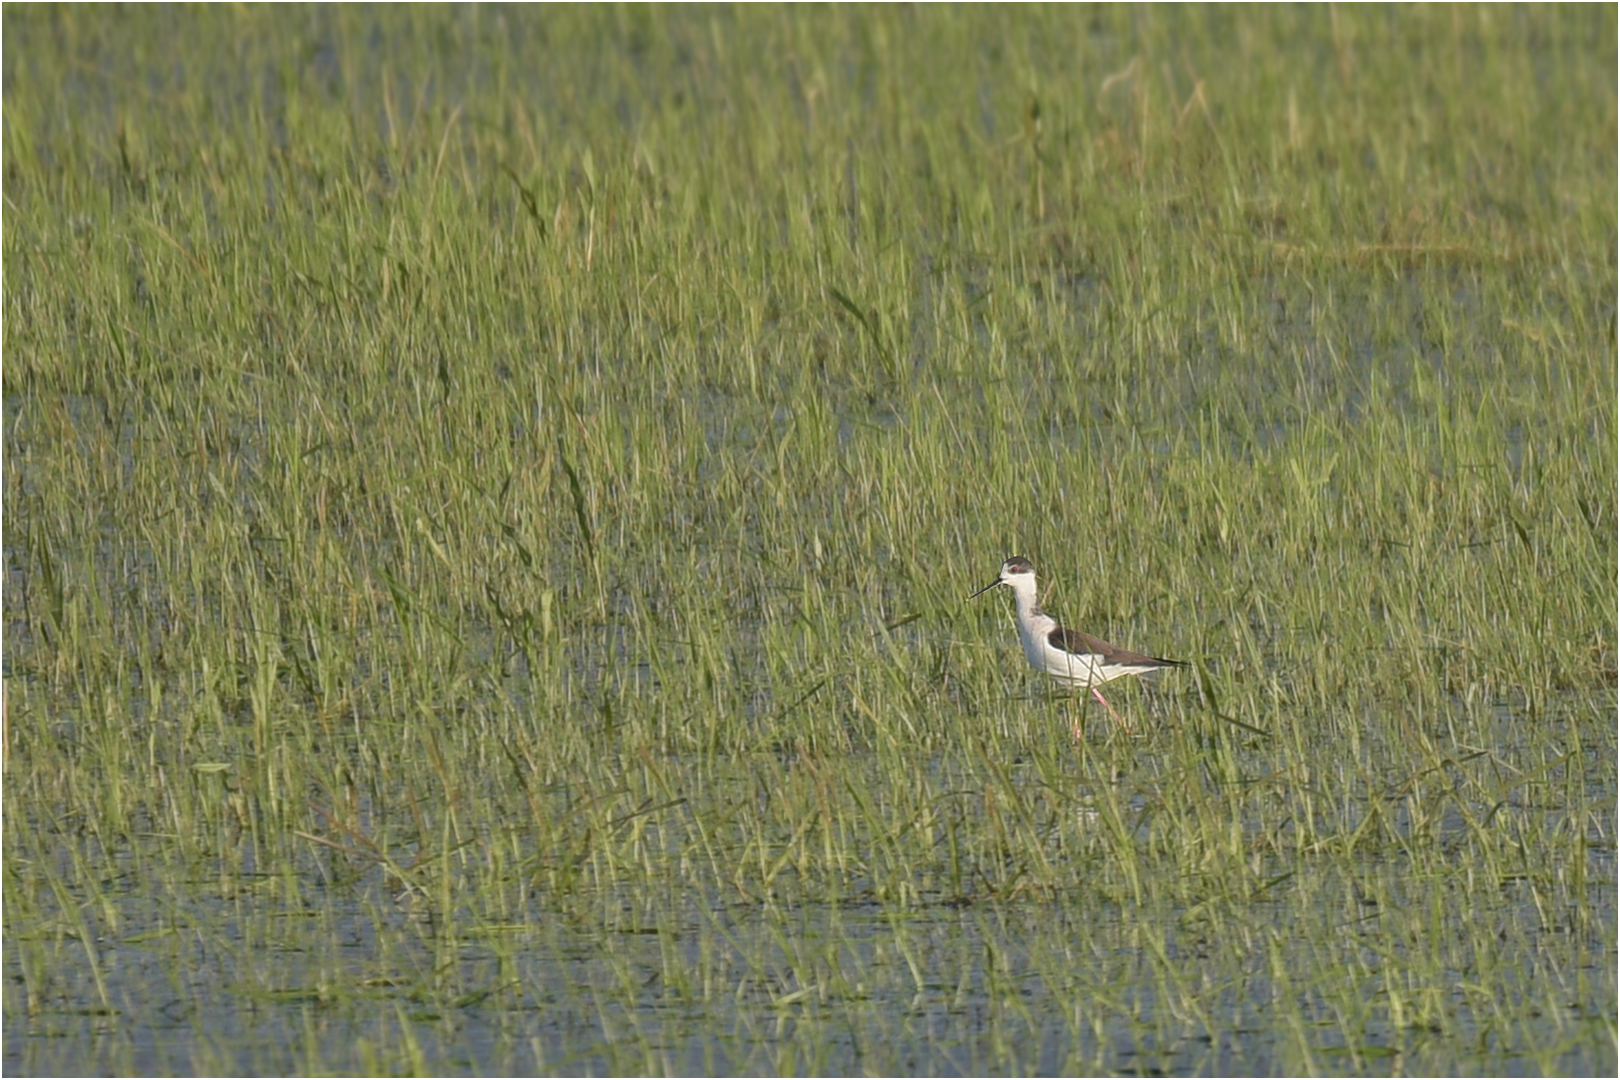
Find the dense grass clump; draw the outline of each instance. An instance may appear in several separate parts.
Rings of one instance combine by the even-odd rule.
[[[1616,1066],[1616,26],[1613,6],[1541,9],[9,8],[4,23],[4,1064],[7,1072],[1612,1073]],[[965,598],[1012,552],[1037,561],[1051,611],[1109,640],[1195,665],[1116,698],[1130,729],[1046,689],[1017,652],[1005,597]]]

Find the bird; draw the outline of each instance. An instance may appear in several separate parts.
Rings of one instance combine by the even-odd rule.
[[[1039,607],[1035,569],[1029,558],[1013,555],[1002,564],[998,578],[969,596],[970,600],[1002,584],[1014,591],[1021,644],[1030,665],[1072,689],[1089,689],[1122,727],[1119,716],[1097,689],[1099,684],[1127,675],[1140,675],[1161,669],[1188,666],[1182,662],[1127,651],[1086,633],[1064,627]]]

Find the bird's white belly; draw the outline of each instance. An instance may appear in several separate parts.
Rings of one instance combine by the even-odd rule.
[[[1031,666],[1072,687],[1088,687],[1107,681],[1097,657],[1071,654],[1052,647],[1046,641],[1020,633],[1025,654]]]

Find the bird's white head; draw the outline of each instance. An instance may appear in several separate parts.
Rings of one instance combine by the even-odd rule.
[[[999,585],[1007,585],[1020,595],[1027,590],[1032,596],[1035,590],[1035,577],[1033,564],[1024,556],[1014,556],[1007,559],[1002,565],[998,578],[970,596],[971,599]]]

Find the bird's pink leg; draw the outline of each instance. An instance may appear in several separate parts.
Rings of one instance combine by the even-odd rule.
[[[1118,726],[1129,732],[1129,728],[1119,716],[1113,708],[1100,693],[1100,691],[1094,686],[1092,692],[1098,701],[1102,703]]]
[[[1113,708],[1100,693],[1097,688],[1092,686],[1091,691],[1098,701],[1105,707],[1116,724],[1128,732],[1128,727]],[[1076,741],[1083,741],[1083,723],[1082,714],[1077,713],[1071,727],[1071,734]]]

